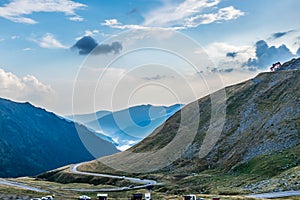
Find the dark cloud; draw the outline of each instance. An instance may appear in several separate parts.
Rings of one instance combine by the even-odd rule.
[[[222,69],[221,72],[229,73],[233,71],[235,69],[231,68],[226,68],[228,69]]]
[[[147,81],[160,80],[168,77],[165,75],[161,75],[157,74],[156,76],[150,77],[143,77],[142,79]],[[172,78],[174,78],[173,76]]]
[[[271,36],[276,39],[284,36],[289,32],[276,32],[278,33],[275,33]]]
[[[297,56],[300,56],[300,47],[297,51]]]
[[[235,70],[232,68],[227,68],[219,69],[215,67],[216,68],[212,68],[210,71],[213,73],[230,73],[231,72]]]
[[[105,54],[112,53],[116,54],[120,53],[120,52],[122,49],[122,44],[119,42],[113,42],[111,45],[107,44],[103,44],[99,45],[93,50],[92,54],[96,55],[101,54]]]
[[[283,62],[287,60],[288,60],[294,56],[288,48],[284,44],[277,48],[274,46],[270,46],[263,40],[261,40],[256,43],[256,58],[249,58],[248,61],[245,65],[245,66],[259,69],[263,69],[267,68],[275,62]]]
[[[84,36],[75,43],[72,48],[77,49],[79,50],[79,54],[82,55],[86,55],[90,53],[94,48],[98,46],[98,44],[92,37],[88,36]]]
[[[130,15],[134,14],[138,12],[138,9],[137,8],[133,8],[130,12],[127,13]]]
[[[122,50],[122,44],[119,42],[114,42],[111,44],[98,44],[95,39],[90,36],[85,36],[80,39],[73,45],[72,49],[76,49],[79,50],[79,54],[82,55],[86,55],[90,53],[91,53],[94,55],[104,54],[113,53],[117,54],[118,53]]]
[[[273,34],[272,33],[272,38],[275,39],[282,37],[294,31],[295,30],[289,30],[291,31],[283,32],[277,32]]]
[[[226,58],[227,57],[235,58],[237,56],[238,52],[229,52],[226,54]]]

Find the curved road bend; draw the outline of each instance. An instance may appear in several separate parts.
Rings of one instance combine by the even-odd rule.
[[[103,177],[113,178],[127,180],[133,183],[135,183],[144,184],[142,185],[130,187],[113,188],[99,189],[63,189],[65,190],[83,192],[101,192],[118,191],[122,191],[134,189],[138,189],[145,188],[149,186],[159,185],[160,184],[153,180],[142,179],[129,177],[112,175],[84,172],[78,171],[77,168],[84,163],[78,163],[80,164],[73,165],[69,170],[73,173],[79,174],[92,176]],[[9,181],[5,179],[0,179],[0,185],[4,185],[8,186],[17,187],[23,189],[29,190],[41,193],[48,193],[49,191],[44,190],[27,185],[17,182]]]
[[[85,175],[101,177],[113,178],[118,179],[127,180],[133,183],[135,183],[144,184],[142,185],[130,187],[111,188],[103,189],[68,189],[68,190],[84,192],[98,192],[121,191],[134,189],[138,189],[145,188],[150,186],[161,185],[154,180],[142,179],[129,177],[123,176],[112,175],[96,173],[86,172],[78,171],[77,168],[81,165],[86,163],[84,162],[85,163],[81,163],[73,165],[70,169],[70,172],[78,174]]]

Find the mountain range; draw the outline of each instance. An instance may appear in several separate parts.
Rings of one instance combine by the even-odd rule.
[[[265,72],[258,75],[254,78],[225,88],[225,107],[219,106],[217,110],[212,109],[212,97],[222,96],[223,89],[185,106],[181,111],[174,114],[160,127],[142,141],[126,151],[96,160],[81,166],[79,170],[107,173],[138,173],[147,172],[149,166],[159,166],[155,171],[149,171],[148,175],[167,183],[159,190],[177,193],[182,192],[214,192],[222,190],[231,192],[236,188],[251,192],[266,191],[263,189],[268,187],[268,191],[298,189],[300,179],[294,175],[298,170],[300,160],[300,57],[283,64],[279,71],[271,72]],[[209,137],[209,130],[215,130],[220,124],[222,128],[219,135],[214,132]],[[224,121],[212,118],[217,113],[224,113]],[[177,149],[181,150],[178,158],[173,161],[172,156],[177,153]],[[174,151],[164,155],[171,145]],[[277,184],[266,187],[267,182]],[[214,104],[220,105],[222,103],[214,100]],[[194,136],[189,144],[189,136]],[[169,164],[165,166],[160,164],[165,162]],[[181,144],[188,144],[183,149]],[[261,187],[261,190],[252,189]]]
[[[13,177],[34,175],[72,163],[76,163],[84,161],[88,161],[99,157],[109,155],[118,152],[114,145],[102,139],[96,133],[92,132],[83,126],[66,120],[58,116],[43,109],[35,107],[29,103],[19,103],[0,98],[0,160],[0,177]],[[88,152],[85,145],[89,145],[94,151]]]
[[[184,106],[180,104],[176,104],[171,106],[164,106],[142,105],[130,107],[130,108],[112,112],[113,111],[99,111],[95,113],[81,115],[77,115],[69,116],[67,118],[83,124],[88,127],[103,135],[106,135],[107,138],[111,138],[119,149],[123,150],[130,147],[139,142],[151,133],[171,116]]]

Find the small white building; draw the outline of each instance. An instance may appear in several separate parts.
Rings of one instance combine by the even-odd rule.
[[[98,192],[97,196],[97,200],[108,200],[108,194],[99,194]]]

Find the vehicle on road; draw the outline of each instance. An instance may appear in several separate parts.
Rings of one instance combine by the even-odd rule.
[[[191,194],[189,195],[185,195],[183,196],[183,200],[197,200],[196,195]]]
[[[151,193],[147,192],[149,193],[145,193],[145,200],[151,200]]]
[[[86,195],[83,195],[79,197],[79,200],[91,200],[91,197],[90,197]]]
[[[54,196],[48,195],[49,196],[42,197],[41,200],[54,200]]]
[[[131,198],[131,200],[142,200],[143,198],[143,194],[139,193],[135,194],[133,194]]]

